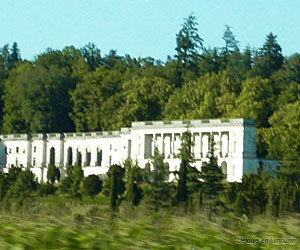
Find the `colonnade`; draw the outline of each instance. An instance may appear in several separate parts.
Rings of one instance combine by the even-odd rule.
[[[138,155],[142,156],[146,159],[152,157],[154,154],[154,149],[157,148],[159,152],[164,154],[165,158],[176,158],[180,151],[181,145],[181,140],[183,133],[155,133],[151,134],[145,134],[144,139],[144,151],[143,153],[139,147],[138,150]],[[229,132],[225,131],[223,132],[197,132],[191,133],[192,143],[192,152],[194,155],[195,159],[207,158],[210,147],[210,142],[212,138],[214,142],[214,151],[216,156],[223,158],[228,157],[229,153]]]

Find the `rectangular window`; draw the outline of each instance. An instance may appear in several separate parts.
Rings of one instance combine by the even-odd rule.
[[[34,148],[34,154],[36,151],[36,145]]]
[[[9,153],[11,153],[11,148],[9,148]]]
[[[36,164],[36,158],[33,158],[33,165],[35,168]]]
[[[19,164],[18,158],[15,159],[16,166],[20,165]]]
[[[16,147],[16,153],[19,153],[19,147]]]

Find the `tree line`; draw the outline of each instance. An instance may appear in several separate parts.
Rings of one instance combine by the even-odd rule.
[[[182,142],[180,151],[178,155],[181,161],[179,168],[175,171],[170,171],[169,166],[164,160],[164,155],[155,149],[154,156],[143,169],[136,162],[128,158],[122,165],[113,164],[109,169],[105,176],[90,175],[85,178],[81,165],[67,166],[65,178],[61,179],[59,168],[52,165],[48,167],[46,183],[38,183],[36,178],[30,169],[22,170],[18,167],[12,166],[7,173],[0,173],[0,201],[9,202],[15,201],[22,202],[26,199],[48,196],[68,197],[74,199],[81,199],[86,196],[93,198],[100,193],[109,197],[109,206],[113,211],[117,211],[121,205],[126,209],[133,210],[142,203],[154,211],[166,208],[180,208],[186,213],[193,213],[200,210],[212,221],[217,216],[223,216],[227,214],[233,214],[237,216],[245,216],[249,218],[261,214],[279,217],[291,212],[300,212],[300,203],[299,172],[291,172],[286,168],[276,171],[276,175],[259,164],[257,173],[249,173],[244,175],[241,183],[228,183],[224,174],[218,165],[214,150],[214,141],[210,141],[208,161],[203,163],[200,171],[193,165],[195,161],[191,152],[192,144],[191,135],[188,131],[182,135]]]

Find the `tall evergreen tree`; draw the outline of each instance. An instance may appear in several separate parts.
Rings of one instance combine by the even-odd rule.
[[[20,50],[19,50],[17,42],[14,42],[11,49],[10,58],[10,66],[11,68],[14,67],[17,62],[21,61],[21,59]]]
[[[190,132],[186,131],[182,136],[182,142],[180,151],[179,156],[181,160],[180,166],[178,174],[177,198],[178,203],[184,202],[190,209],[194,209],[195,201],[199,201],[199,192],[201,184],[200,179],[200,173],[196,166],[191,165],[195,162],[194,157],[192,152],[192,148],[194,144],[192,140],[192,136]]]
[[[150,204],[156,211],[160,208],[169,206],[171,202],[170,187],[168,182],[169,180],[169,165],[164,162],[164,155],[159,152],[156,147],[154,150],[154,155],[151,161],[151,165],[149,164],[145,167],[144,172],[144,179],[147,184],[144,191],[146,198]]]
[[[138,205],[142,197],[142,190],[139,184],[141,183],[142,179],[141,169],[139,167],[137,163],[137,161],[134,165],[131,159],[127,159],[124,163],[125,173],[125,186],[126,192],[125,190],[124,196],[126,200],[130,207]]]
[[[191,13],[185,20],[184,25],[183,23],[182,28],[176,36],[176,53],[175,57],[182,66],[183,70],[182,74],[184,75],[188,70],[193,72],[197,74],[197,65],[199,62],[201,56],[201,52],[205,50],[203,43],[203,39],[199,36],[197,26],[198,25],[196,17]]]
[[[121,201],[122,195],[124,193],[125,189],[125,185],[123,179],[125,173],[125,169],[119,165],[115,164],[114,164],[112,165],[111,165],[107,173],[109,184],[109,185],[110,207],[114,210],[118,207]]]
[[[263,46],[258,53],[258,54],[254,60],[254,66],[253,71],[254,75],[261,76],[265,78],[269,78],[272,74],[274,72],[280,69],[283,63],[284,58],[282,54],[282,50],[280,45],[278,44],[277,40],[277,36],[272,33],[271,33],[267,35],[266,40]]]
[[[225,28],[224,33],[222,37],[225,43],[225,47],[223,49],[224,53],[228,55],[230,53],[234,52],[238,50],[238,42],[235,37],[233,33],[228,25],[226,25]]]
[[[220,193],[224,188],[223,182],[224,176],[221,169],[218,165],[217,158],[214,151],[215,144],[214,140],[210,137],[209,148],[209,159],[208,163],[203,163],[201,168],[201,172],[200,175],[203,182],[202,185],[202,192],[204,196],[206,207],[207,205],[207,210],[209,219],[211,219],[212,214],[215,210],[218,203],[218,196]]]

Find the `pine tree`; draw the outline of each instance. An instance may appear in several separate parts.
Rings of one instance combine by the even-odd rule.
[[[176,45],[177,43],[176,49],[177,55],[176,53],[175,57],[183,68],[183,73],[189,70],[197,74],[197,65],[201,56],[201,52],[205,50],[203,43],[203,39],[199,36],[197,26],[198,25],[196,17],[192,14],[187,18],[182,26],[182,28],[176,36]]]
[[[109,184],[110,207],[114,210],[118,207],[121,201],[122,194],[124,193],[125,189],[125,187],[123,179],[125,173],[125,169],[119,165],[115,164],[113,164],[109,169],[107,173]]]
[[[254,65],[253,72],[255,76],[261,76],[265,78],[269,78],[272,74],[274,72],[280,69],[283,63],[284,56],[283,58],[281,46],[277,43],[277,36],[271,33],[267,35],[266,40],[263,46],[258,53],[255,59],[255,63]]]
[[[124,196],[126,200],[130,207],[138,205],[142,197],[142,190],[139,185],[142,179],[141,174],[141,170],[136,162],[134,165],[131,159],[127,159],[124,163],[125,173],[125,186],[126,192],[125,190]]]
[[[225,47],[223,49],[224,52],[227,56],[230,52],[231,53],[235,51],[238,51],[238,42],[235,37],[230,28],[227,24],[225,27],[225,30],[222,39],[223,39],[225,43]]]
[[[213,139],[210,139],[209,159],[208,163],[203,163],[201,169],[201,178],[203,182],[202,185],[202,193],[204,194],[205,202],[207,206],[207,210],[209,219],[211,219],[212,214],[215,210],[218,202],[217,198],[220,193],[224,188],[222,181],[223,181],[224,177],[224,176],[221,169],[218,165],[217,158],[214,153],[214,147],[215,143]]]
[[[147,184],[144,190],[146,198],[151,205],[156,211],[160,208],[169,206],[171,203],[171,197],[170,193],[171,191],[169,183],[168,184],[169,178],[169,165],[166,163],[164,163],[164,155],[159,152],[156,147],[154,150],[154,155],[151,161],[151,164],[147,164],[144,170],[144,179]]]
[[[193,206],[193,202],[195,198],[195,193],[197,197],[200,194],[198,193],[200,186],[200,173],[196,167],[191,165],[191,164],[195,162],[192,152],[192,147],[193,145],[191,133],[188,131],[182,134],[182,142],[180,151],[179,156],[181,158],[181,162],[178,174],[179,178],[178,177],[177,198],[177,203],[184,202],[189,202],[191,209]]]

